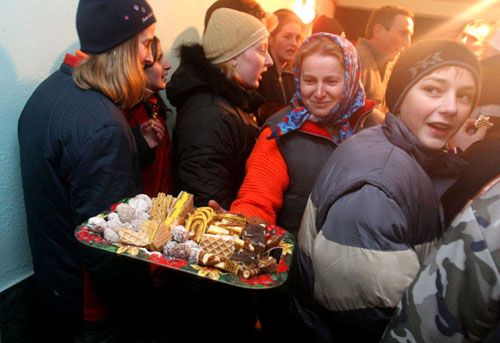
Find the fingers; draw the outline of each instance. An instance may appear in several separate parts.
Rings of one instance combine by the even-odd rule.
[[[147,136],[153,135],[157,140],[162,141],[165,137],[166,133],[166,129],[165,128],[159,120],[150,119],[142,124],[141,125],[141,130],[144,136],[149,135]]]
[[[210,207],[215,211],[218,213],[227,213],[228,211],[221,207],[219,203],[217,201],[213,200],[209,200],[208,205]]]
[[[491,126],[487,125],[483,126],[482,126],[476,129],[473,135],[474,135],[477,140],[480,140],[484,138],[485,137],[488,130]]]

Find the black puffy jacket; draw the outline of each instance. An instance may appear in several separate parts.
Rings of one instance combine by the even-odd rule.
[[[195,206],[206,206],[210,198],[217,201],[227,209],[236,196],[243,179],[246,161],[255,143],[258,131],[253,115],[250,113],[257,94],[247,91],[228,78],[205,58],[202,46],[198,44],[181,46],[179,50],[181,60],[181,64],[172,77],[167,88],[167,98],[177,109],[177,118],[173,133],[173,182],[174,194],[182,190],[192,193],[195,197]]]

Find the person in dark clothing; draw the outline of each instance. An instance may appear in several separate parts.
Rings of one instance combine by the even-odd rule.
[[[464,168],[464,171],[457,181],[444,195],[442,199],[446,220],[449,225],[460,211],[467,203],[481,188],[486,183],[500,173],[500,130],[496,130],[491,132],[483,139],[473,144],[459,156],[470,164]]]
[[[203,46],[198,44],[184,45],[179,48],[181,64],[173,75],[167,88],[167,97],[177,109],[177,117],[173,135],[173,179],[174,193],[184,190],[193,194],[195,207],[206,206],[210,199],[214,199],[227,208],[235,198],[244,176],[245,162],[255,143],[257,129],[252,111],[256,95],[253,91],[258,87],[261,74],[273,63],[267,51],[268,31],[262,23],[252,16],[232,9],[221,8],[214,12],[203,37]]]
[[[418,43],[402,53],[395,66],[387,87],[386,98],[389,109],[384,124],[363,130],[339,146],[332,154],[320,172],[306,206],[299,233],[298,244],[290,272],[293,303],[304,322],[310,329],[317,341],[351,341],[378,342],[404,291],[415,277],[436,241],[445,230],[441,199],[442,195],[457,179],[466,164],[461,158],[444,150],[448,140],[457,132],[470,115],[477,101],[481,77],[479,61],[462,43],[443,39],[430,39]]]
[[[180,66],[173,75],[167,87],[167,97],[177,109],[177,118],[173,135],[173,171],[174,193],[182,190],[194,194],[194,203],[196,207],[205,206],[211,198],[227,207],[235,198],[244,176],[245,162],[254,145],[258,131],[252,113],[254,91],[259,85],[260,75],[273,63],[267,50],[268,31],[262,22],[249,14],[225,8],[221,8],[214,11],[209,20],[201,45],[197,44],[182,45],[179,50],[181,61]],[[168,305],[175,310],[173,322],[177,330],[171,334],[179,339],[187,336],[192,341],[206,339],[207,334],[221,329],[216,338],[219,342],[240,341],[252,332],[256,321],[252,293],[248,290],[236,288],[208,281],[203,282],[188,275],[170,279],[164,294],[169,294]]]
[[[468,146],[460,156],[469,163],[456,183],[447,191],[443,197],[443,205],[447,223],[450,224],[455,217],[467,203],[481,188],[484,184],[496,176],[500,173],[500,88],[498,82],[500,78],[500,29],[497,29],[486,43],[486,47],[484,55],[485,58],[481,62],[483,74],[483,80],[478,105],[471,116],[476,117],[480,115],[489,116],[493,126],[486,131],[484,138]]]
[[[143,64],[153,62],[149,45],[153,38],[156,20],[148,3],[143,0],[80,0],[76,17],[76,25],[81,47],[78,57],[67,55],[61,67],[38,86],[24,107],[18,122],[18,131],[22,179],[27,218],[28,235],[33,259],[34,276],[46,314],[43,318],[47,336],[41,340],[55,342],[126,340],[140,341],[148,336],[138,332],[142,326],[139,319],[133,327],[125,310],[125,305],[132,311],[138,310],[151,292],[151,286],[146,265],[86,247],[78,243],[74,236],[76,226],[106,209],[113,203],[141,192],[136,144],[120,109],[133,106],[143,98],[145,86]]]
[[[295,91],[295,84],[292,65],[297,51],[305,35],[305,26],[299,17],[293,12],[287,9],[281,9],[274,12],[278,20],[278,26],[271,32],[269,40],[269,49],[274,63],[263,75],[258,90],[259,94],[263,96],[265,100],[259,109],[257,116],[259,126],[263,125],[267,118],[282,108],[288,105]]]

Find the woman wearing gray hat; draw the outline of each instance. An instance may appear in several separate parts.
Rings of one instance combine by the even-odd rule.
[[[298,246],[291,273],[294,302],[299,314],[320,341],[378,341],[405,289],[412,281],[432,246],[444,230],[444,218],[440,197],[456,180],[466,163],[455,155],[444,151],[446,144],[468,118],[477,100],[481,81],[479,61],[463,44],[449,40],[437,39],[419,42],[403,53],[394,67],[387,89],[386,100],[391,111],[382,125],[367,129],[350,138],[335,150],[322,169],[307,203],[299,233]]]
[[[184,190],[194,194],[194,206],[206,206],[209,200],[214,199],[227,209],[235,198],[244,176],[245,162],[255,143],[258,130],[252,113],[256,94],[254,90],[259,86],[261,75],[273,63],[267,50],[269,33],[263,23],[249,14],[226,8],[215,10],[208,23],[202,44],[183,45],[179,49],[181,60],[180,66],[173,75],[167,88],[168,99],[177,109],[177,118],[173,134],[173,179],[174,193]]]
[[[133,106],[143,98],[145,87],[144,63],[152,63],[150,44],[154,36],[156,19],[146,0],[80,0],[75,21],[82,50],[75,56],[67,55],[62,66],[38,87],[25,105],[18,124],[22,178],[27,216],[28,232],[33,260],[34,275],[45,313],[41,318],[48,337],[40,337],[41,342],[112,341],[120,338],[111,322],[125,317],[125,305],[132,310],[148,299],[135,296],[151,294],[146,266],[88,248],[78,243],[74,236],[75,227],[89,218],[109,208],[110,204],[141,192],[136,143],[120,109]],[[128,331],[126,336],[134,340],[134,329],[140,329],[140,323],[121,322]]]
[[[221,8],[214,11],[210,17],[201,44],[182,45],[179,50],[181,59],[180,66],[173,75],[167,87],[167,96],[172,104],[177,107],[177,118],[173,134],[173,177],[174,193],[183,190],[194,194],[194,206],[206,206],[211,198],[227,208],[235,198],[244,176],[245,162],[255,143],[258,130],[252,114],[254,91],[259,85],[261,75],[272,63],[267,48],[269,34],[263,23],[251,15],[228,8]],[[190,340],[204,339],[207,332],[213,332],[214,328],[221,328],[216,340],[221,341],[239,341],[251,332],[255,325],[255,314],[252,295],[249,291],[183,277],[169,279],[174,297],[168,296],[168,306],[178,309],[172,319],[177,329],[172,335],[178,334],[180,340],[188,331]]]

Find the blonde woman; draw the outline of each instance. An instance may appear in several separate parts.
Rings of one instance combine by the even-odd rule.
[[[75,226],[109,207],[112,203],[140,192],[139,169],[135,141],[120,109],[131,106],[143,99],[146,81],[142,66],[152,62],[150,46],[155,30],[155,17],[146,0],[80,0],[77,11],[76,24],[82,51],[75,56],[67,55],[62,66],[39,86],[25,105],[18,123],[22,178],[34,272],[36,282],[44,310],[43,325],[47,332],[40,340],[54,342],[91,341],[115,341],[122,333],[135,338],[132,328],[140,330],[141,322],[133,326],[124,322],[116,314],[125,312],[119,305],[127,298],[127,305],[133,308],[144,300],[135,296],[147,293],[149,285],[146,267],[115,259],[112,255],[89,251],[77,242],[73,235]],[[121,328],[129,328],[127,333],[122,332]],[[120,322],[122,327],[110,326]]]

